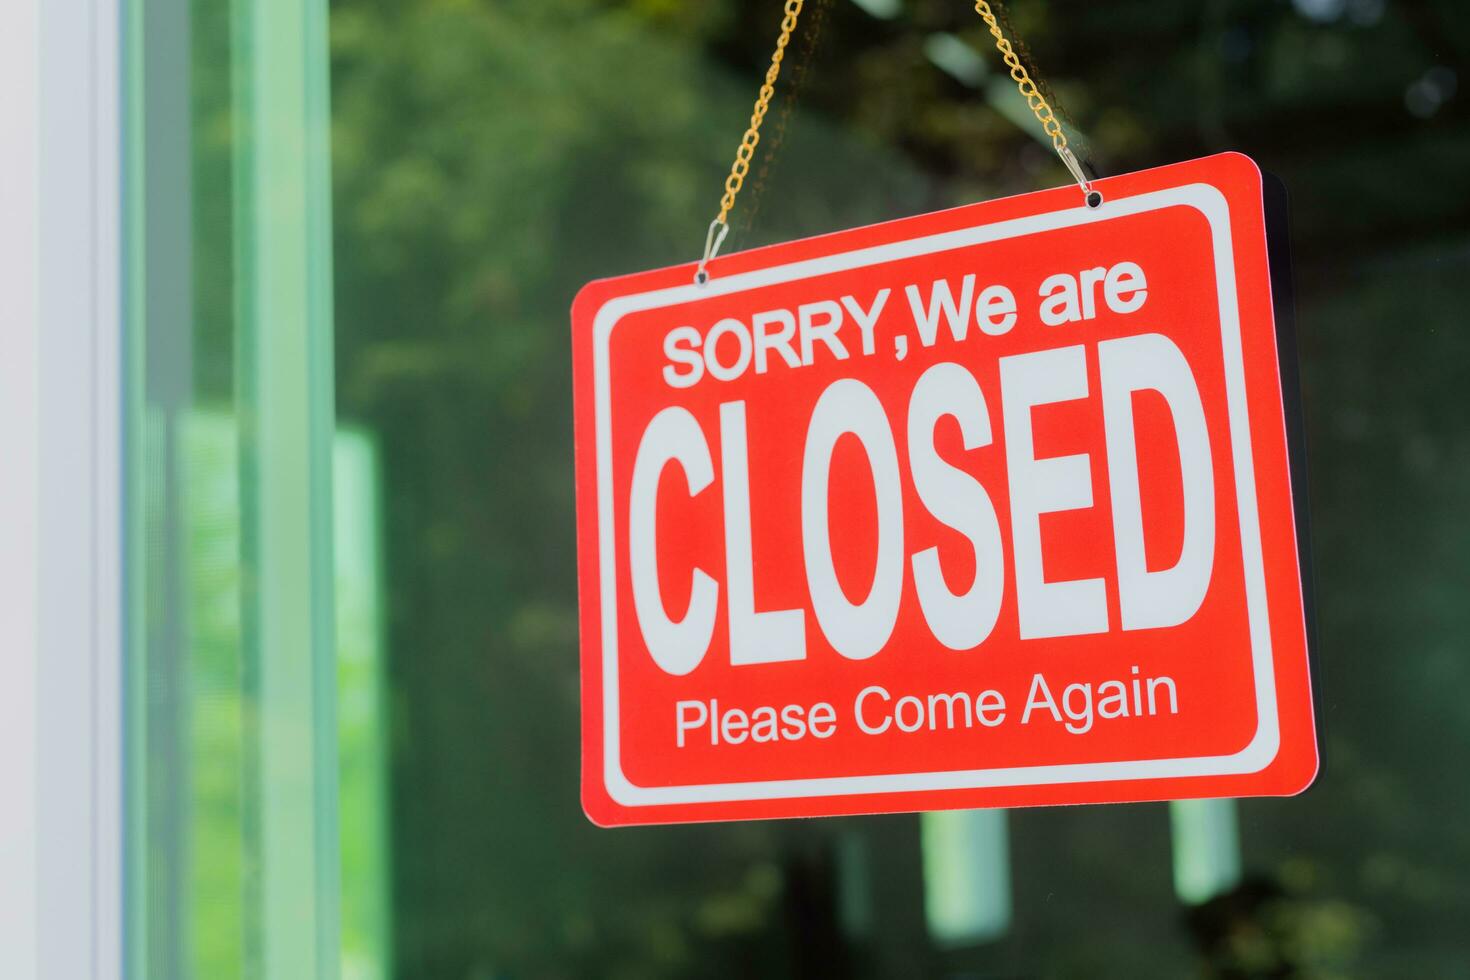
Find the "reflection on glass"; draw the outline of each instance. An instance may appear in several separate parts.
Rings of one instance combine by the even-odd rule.
[[[872,931],[874,918],[871,861],[867,842],[858,831],[848,829],[838,834],[836,841],[837,863],[837,892],[839,925],[844,936],[854,941],[868,937]]]
[[[926,38],[924,44],[924,53],[934,65],[963,84],[978,88],[988,73],[988,67],[982,55],[972,47],[953,34],[939,31]]]
[[[376,444],[365,433],[339,429],[333,449],[337,664],[337,706],[341,867],[341,968],[343,980],[379,980],[389,975],[391,927],[388,866],[386,718],[382,624],[383,572],[379,542],[380,501],[378,492]]]
[[[187,515],[186,560],[189,699],[187,745],[190,773],[184,837],[188,840],[189,895],[186,901],[189,955],[194,977],[240,977],[244,953],[245,850],[242,846],[247,807],[242,776],[245,750],[241,690],[242,651],[240,642],[241,576],[239,439],[235,419],[228,410],[189,410],[183,417],[183,504]]]
[[[229,409],[191,409],[183,419],[183,498],[187,519],[189,733],[186,741],[190,770],[183,838],[188,846],[187,953],[193,976],[215,978],[240,976],[245,930],[245,823],[248,808],[242,781],[244,761],[240,641],[240,478],[238,425]],[[378,542],[379,505],[376,446],[364,433],[339,431],[333,446],[337,649],[337,687],[341,863],[341,967],[343,980],[376,980],[387,976],[391,953],[386,808],[387,769],[381,627],[382,571]]]
[[[902,0],[854,0],[855,5],[874,17],[887,20],[897,17],[902,9]]]
[[[1008,931],[1012,916],[1009,846],[1006,810],[932,811],[921,815],[921,840],[926,924],[932,941],[942,947],[970,945],[1000,938]]]
[[[1202,799],[1171,802],[1170,809],[1173,850],[1173,875],[1176,895],[1187,904],[1199,904],[1235,887],[1241,879],[1240,847],[1235,801],[1228,799]]]

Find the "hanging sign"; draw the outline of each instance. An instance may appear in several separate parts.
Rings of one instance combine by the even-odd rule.
[[[720,257],[696,285],[692,265],[593,282],[578,295],[572,313],[580,586],[584,809],[603,825],[1298,793],[1317,773],[1301,539],[1302,485],[1294,483],[1295,380],[1289,335],[1278,345],[1262,174],[1246,156],[1227,154],[1095,182],[1097,208],[1069,186]]]

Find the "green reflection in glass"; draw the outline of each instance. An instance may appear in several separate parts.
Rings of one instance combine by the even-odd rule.
[[[333,638],[332,497],[333,415],[326,0],[242,0],[224,5],[198,0],[130,0],[124,6],[124,199],[127,704],[126,711],[126,956],[129,977],[334,977],[337,973],[336,655]]]
[[[872,935],[874,923],[873,869],[867,841],[856,831],[850,828],[839,832],[836,841],[838,920],[843,934],[851,941],[861,941]]]
[[[188,594],[190,709],[186,743],[189,765],[187,916],[192,976],[220,978],[241,977],[245,938],[243,825],[246,803],[242,774],[244,739],[241,691],[239,442],[235,420],[228,411],[192,411],[182,419]]]
[[[253,788],[245,846],[258,858],[246,880],[247,906],[258,919],[247,927],[259,940],[247,948],[247,971],[273,978],[308,976],[331,979],[339,974],[337,760],[336,751],[331,449],[334,416],[328,77],[325,0],[244,0],[233,7],[232,88],[234,118],[236,396],[241,428],[242,626],[247,706],[246,780]]]
[[[387,812],[386,697],[383,657],[382,567],[379,540],[380,511],[377,446],[368,435],[354,430],[338,430],[333,452],[337,642],[337,696],[341,870],[341,965],[343,980],[378,980],[388,975],[391,961]]]
[[[241,977],[244,960],[245,819],[248,803],[242,781],[245,749],[241,691],[239,438],[235,419],[227,409],[190,411],[182,421],[183,481],[188,586],[189,670],[188,788],[184,837],[188,840],[186,921],[192,976],[212,978]],[[338,431],[333,445],[337,640],[337,680],[342,868],[342,971],[347,980],[375,980],[387,976],[390,957],[387,860],[385,720],[382,680],[381,578],[378,544],[379,507],[376,446],[365,433]]]
[[[921,813],[921,837],[926,921],[931,939],[940,947],[969,945],[1001,938],[1010,928],[1012,910],[1007,815],[1005,810],[955,810]]]
[[[1235,800],[1227,799],[1201,799],[1170,802],[1170,812],[1173,848],[1173,873],[1176,895],[1187,904],[1198,904],[1235,887],[1241,879],[1240,847]]]

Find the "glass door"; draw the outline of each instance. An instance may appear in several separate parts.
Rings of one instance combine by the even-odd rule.
[[[128,537],[127,956],[129,975],[139,977],[380,977],[387,963],[383,705],[381,678],[376,444],[361,432],[337,427],[333,404],[332,255],[326,2],[241,0],[228,4],[138,0],[125,4],[125,174]]]
[[[1324,773],[1303,797],[598,830],[579,809],[579,680],[568,306],[588,279],[695,260],[780,20],[780,2],[623,0],[122,0],[125,357],[126,955],[129,978],[851,977],[970,976],[1461,976],[1470,957],[1470,795],[1462,770],[1469,739],[1470,421],[1463,285],[1470,270],[1469,19],[1452,0],[1078,4],[1017,0],[1005,5],[1081,156],[1103,176],[1236,148],[1248,152],[1289,186],[1319,606]],[[724,252],[1069,183],[967,2],[807,0]]]

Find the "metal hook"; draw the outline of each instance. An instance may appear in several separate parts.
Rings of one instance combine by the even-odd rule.
[[[707,265],[717,254],[729,230],[728,224],[719,217],[711,221],[707,233],[703,256],[694,275],[694,284],[701,286],[705,285],[711,278],[707,270]],[[719,231],[715,232],[718,225]]]
[[[1103,203],[1103,195],[1093,187],[1083,171],[1078,161],[1069,146],[1063,145],[1057,151],[1060,158],[1078,184],[1084,194],[1084,199],[1087,207],[1095,209]]]

